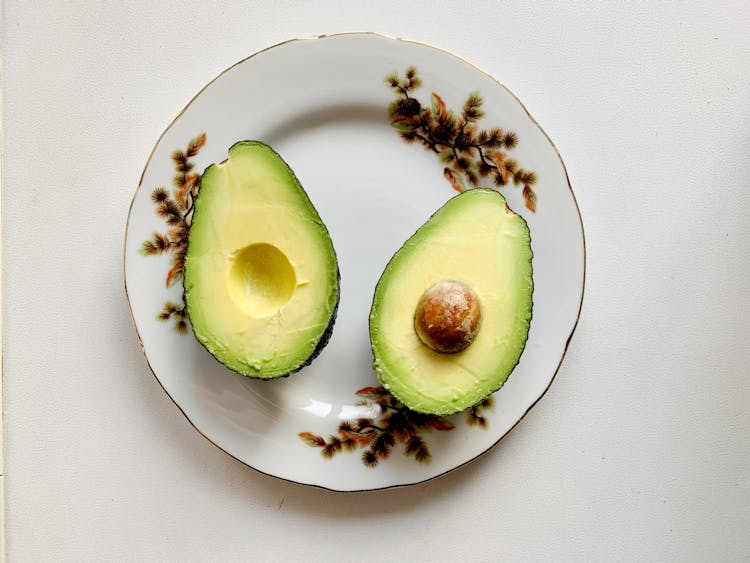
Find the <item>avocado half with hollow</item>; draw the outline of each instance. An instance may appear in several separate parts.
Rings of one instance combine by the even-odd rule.
[[[213,356],[230,369],[243,375],[263,379],[271,379],[289,375],[307,365],[318,355],[330,338],[339,300],[339,270],[333,245],[326,227],[291,169],[273,149],[258,141],[242,141],[231,146],[227,161],[209,166],[202,175],[200,191],[196,198],[184,268],[185,301],[195,336]]]
[[[411,410],[431,414],[445,415],[455,413],[475,405],[503,385],[518,362],[526,343],[532,314],[532,254],[529,229],[524,219],[510,210],[499,192],[477,187],[455,196],[434,214],[396,253],[386,267],[376,287],[370,315],[369,329],[376,373],[384,387]]]

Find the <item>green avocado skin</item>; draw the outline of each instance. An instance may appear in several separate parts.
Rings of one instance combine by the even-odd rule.
[[[533,309],[533,280],[531,239],[528,225],[524,219],[510,210],[501,194],[491,189],[475,188],[454,196],[439,209],[404,243],[387,264],[376,286],[369,318],[369,327],[374,369],[381,384],[410,410],[431,415],[450,415],[470,408],[501,388],[517,365],[527,342]],[[423,292],[434,283],[445,279],[463,281],[477,293],[482,312],[482,321],[476,338],[467,349],[453,354],[438,353],[421,343],[413,328],[415,307]]]
[[[323,333],[317,345],[311,355],[300,366],[289,372],[280,376],[281,377],[287,377],[295,373],[312,364],[312,363],[320,354],[329,342],[332,336],[340,302],[340,293],[337,293],[336,300],[330,322]],[[337,269],[337,285],[340,281],[340,273]]]
[[[261,141],[249,140],[235,143],[229,150],[229,158],[220,165],[212,164],[203,172],[188,240],[184,271],[185,279],[183,295],[194,335],[204,348],[218,361],[231,370],[241,375],[262,380],[273,380],[286,377],[298,372],[313,362],[329,342],[333,332],[340,300],[340,270],[329,232],[293,171],[277,152]],[[316,283],[326,284],[326,292],[318,302],[309,304],[313,315],[311,324],[317,327],[312,333],[308,327],[304,338],[300,336],[298,346],[283,342],[278,346],[285,346],[283,362],[267,361],[259,367],[260,361],[251,358],[265,357],[279,343],[264,336],[267,332],[259,325],[253,337],[252,331],[241,341],[232,341],[222,329],[221,317],[214,312],[222,307],[207,306],[205,300],[225,286],[224,280],[218,278],[214,284],[206,272],[212,264],[205,256],[224,255],[238,249],[221,247],[221,241],[209,241],[210,237],[221,238],[216,223],[226,228],[242,229],[245,222],[252,226],[254,215],[244,216],[237,222],[226,209],[233,208],[220,201],[228,195],[254,198],[253,186],[270,176],[278,185],[264,187],[266,197],[275,190],[283,192],[285,202],[292,201],[297,214],[304,217],[311,245],[325,263],[325,275],[315,277]],[[248,232],[247,244],[268,243],[263,232]],[[228,297],[218,302],[232,315],[237,316]],[[233,180],[223,182],[216,179],[223,166],[232,171],[225,174]],[[300,230],[300,225],[282,223],[277,228],[296,232]],[[216,208],[231,216],[215,219]],[[291,304],[287,302],[278,312],[281,317]],[[245,192],[236,187],[244,182],[249,186]],[[296,327],[288,326],[288,332],[293,335]],[[304,253],[306,259],[313,254]]]

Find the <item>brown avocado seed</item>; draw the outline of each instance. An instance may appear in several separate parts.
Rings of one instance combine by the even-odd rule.
[[[419,300],[414,314],[414,327],[417,335],[425,345],[440,353],[454,353],[462,351],[470,345],[476,336],[481,320],[480,304],[477,296],[472,289],[460,281],[441,280],[428,287]]]

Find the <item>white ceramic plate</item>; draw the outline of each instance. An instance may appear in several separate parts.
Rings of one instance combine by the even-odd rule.
[[[158,140],[146,166],[130,209],[125,248],[125,281],[132,314],[148,363],[164,389],[201,434],[242,463],[279,478],[341,491],[376,489],[422,482],[465,464],[496,444],[544,394],[555,376],[580,313],[584,279],[584,237],[578,209],[562,162],[554,146],[514,95],[490,76],[456,56],[427,45],[365,32],[291,41],[257,53],[226,70],[195,97]],[[293,168],[329,229],[338,255],[341,274],[341,302],[331,342],[312,365],[286,379],[269,382],[250,380],[226,370],[193,339],[183,308],[179,253],[184,237],[173,229],[191,218],[179,205],[158,212],[159,207],[199,188],[198,175],[210,163],[223,161],[234,141],[259,139],[273,146]],[[460,188],[492,185],[496,176],[511,208],[524,216],[531,228],[534,273],[533,318],[525,351],[505,386],[494,395],[489,405],[447,418],[414,417],[377,390],[368,337],[368,314],[375,285],[388,259],[423,222]],[[490,166],[488,176],[476,179],[441,161],[436,151],[461,143],[450,130],[441,134],[436,125],[439,114],[451,112],[460,120],[465,102],[472,91],[482,97],[481,114],[471,126],[478,137],[483,130],[500,142],[461,153],[472,171],[483,156]],[[431,112],[436,123],[419,124],[408,119],[416,102],[402,102],[396,116],[388,112],[393,101],[409,97]],[[398,428],[405,423],[417,439],[407,447]],[[404,142],[399,127],[427,141]],[[421,84],[407,84],[409,67]]]

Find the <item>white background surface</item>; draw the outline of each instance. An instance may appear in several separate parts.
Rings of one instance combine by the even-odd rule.
[[[747,391],[750,359],[750,189],[750,8],[746,3],[570,5],[480,2],[256,3],[31,3],[6,0],[3,10],[4,308],[7,550],[9,560],[270,561],[721,560],[742,560],[750,551],[750,395]],[[200,438],[164,393],[145,365],[128,313],[122,282],[122,244],[127,208],[152,145],[185,103],[219,71],[258,49],[294,37],[365,28],[437,44],[478,64],[514,91],[555,142],[565,161],[580,205],[587,236],[587,285],[582,316],[565,362],[548,394],[500,445],[471,465],[436,481],[406,489],[343,495],[285,483],[248,469]]]

